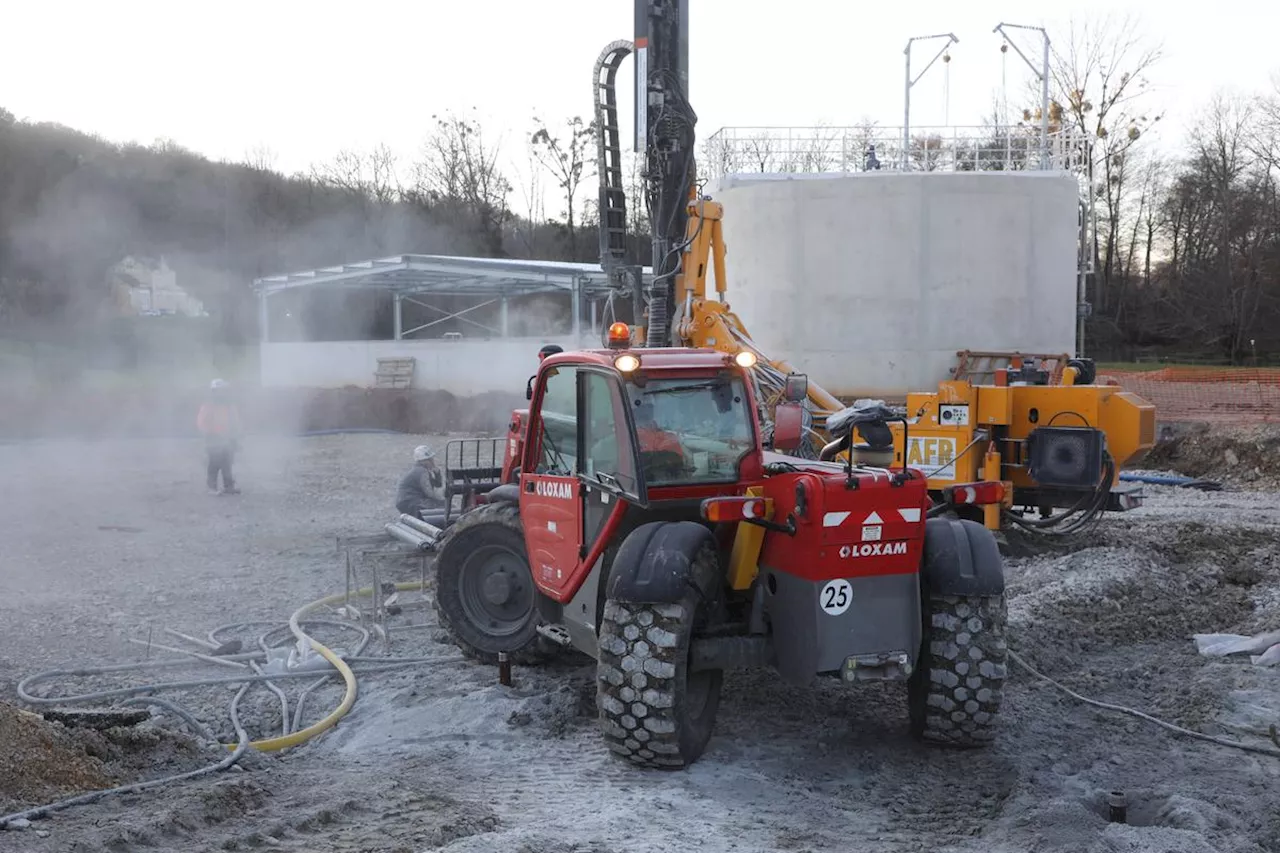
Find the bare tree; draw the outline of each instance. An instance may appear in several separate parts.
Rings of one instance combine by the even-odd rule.
[[[774,167],[776,142],[766,130],[745,141],[743,155],[753,170],[763,173],[767,172]]]
[[[943,138],[937,134],[912,136],[911,143],[910,157],[915,169],[922,171],[935,171],[940,167],[945,153]]]
[[[403,193],[397,172],[397,158],[393,151],[383,142],[371,149],[367,157],[369,176],[368,190],[376,201],[382,204],[388,204],[399,199]]]
[[[643,202],[645,189],[645,182],[642,175],[645,164],[645,155],[628,149],[623,151],[622,157],[626,170],[624,175],[625,193],[628,200],[627,209],[628,231],[631,239],[635,241],[631,262],[641,265],[650,263],[651,246],[650,239],[650,225],[647,208]]]
[[[251,169],[261,172],[275,172],[278,160],[278,153],[266,144],[258,144],[246,150],[243,163]]]
[[[421,158],[414,166],[415,181],[407,196],[420,206],[428,208],[441,207],[447,213],[465,217],[478,233],[483,249],[494,255],[501,255],[503,227],[510,216],[508,199],[513,187],[498,165],[500,145],[488,143],[478,120],[464,119],[452,114],[444,117],[433,116],[437,123],[435,131],[425,142]]]
[[[524,204],[523,222],[517,218],[515,225],[515,237],[519,240],[527,257],[538,258],[541,253],[538,231],[545,218],[545,206],[540,165],[531,148],[526,151],[527,159],[524,172],[527,180],[520,185],[520,191]]]
[[[578,254],[576,226],[577,195],[582,182],[595,174],[592,157],[595,147],[596,122],[584,122],[581,117],[576,116],[566,122],[562,136],[552,135],[543,120],[534,116],[535,129],[530,137],[530,146],[536,159],[550,173],[564,195],[566,228],[571,257]]]
[[[1089,186],[1102,206],[1103,226],[1095,235],[1092,249],[1098,274],[1094,303],[1099,312],[1106,312],[1119,257],[1119,239],[1129,177],[1128,154],[1147,129],[1161,117],[1145,111],[1142,104],[1150,89],[1148,74],[1161,58],[1161,46],[1149,44],[1140,34],[1136,19],[1109,15],[1100,21],[1079,25],[1073,21],[1064,48],[1055,51],[1050,69],[1051,85],[1059,94],[1054,109],[1061,109],[1062,125],[1079,131]]]
[[[795,153],[796,165],[799,171],[821,173],[834,170],[840,162],[840,134],[824,124],[819,124],[813,128],[813,135],[800,143]]]
[[[314,179],[325,185],[337,188],[380,204],[388,204],[401,198],[402,190],[397,173],[397,157],[386,144],[379,144],[366,153],[344,148],[330,161],[314,167],[312,172]]]
[[[1174,183],[1166,205],[1171,249],[1165,294],[1173,327],[1182,335],[1238,363],[1258,336],[1271,333],[1274,322],[1263,321],[1262,310],[1269,300],[1274,312],[1280,264],[1280,221],[1275,172],[1252,155],[1250,141],[1256,133],[1251,114],[1252,104],[1242,97],[1219,94],[1191,133],[1189,159]]]
[[[877,122],[864,115],[843,140],[845,161],[856,164],[859,169],[877,169],[887,158],[888,152],[875,150],[879,130]]]
[[[1129,236],[1124,251],[1121,272],[1124,282],[1139,280],[1145,286],[1150,286],[1152,279],[1153,260],[1157,249],[1157,242],[1164,224],[1163,206],[1171,171],[1171,165],[1167,160],[1151,156],[1144,158],[1138,173],[1136,209],[1130,218]],[[1136,264],[1141,264],[1141,270],[1135,270]]]
[[[707,138],[703,144],[703,153],[701,163],[705,165],[705,174],[709,177],[720,178],[735,171],[737,165],[734,153],[732,141],[717,133]],[[700,169],[698,174],[704,174],[704,170]]]
[[[1011,125],[1005,116],[1004,103],[998,96],[982,123],[985,131],[976,138],[963,142],[963,153],[957,152],[957,169],[964,171],[1013,171],[1029,169],[1036,154],[1040,130],[1038,118],[1031,110],[1024,110],[1023,121]],[[1051,118],[1050,133],[1058,129]],[[1035,127],[1030,126],[1034,118]],[[1059,111],[1057,122],[1061,120]]]
[[[1280,170],[1280,71],[1272,77],[1270,91],[1259,95],[1253,100],[1254,120],[1249,142],[1252,154],[1269,170]]]

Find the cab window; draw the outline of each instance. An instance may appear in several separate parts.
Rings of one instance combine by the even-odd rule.
[[[729,482],[737,479],[740,461],[755,444],[753,422],[742,377],[735,373],[702,378],[674,379],[648,379],[643,386],[628,383],[628,396],[633,407],[641,466],[646,484],[652,486]]]
[[[626,399],[617,379],[604,373],[584,372],[582,376],[583,396],[583,472],[608,484],[610,481],[625,492],[634,493],[637,487],[637,461],[630,441],[626,416]]]
[[[574,476],[578,471],[577,436],[577,370],[571,366],[551,369],[547,375],[539,414],[541,430],[540,453],[536,473],[557,476]]]

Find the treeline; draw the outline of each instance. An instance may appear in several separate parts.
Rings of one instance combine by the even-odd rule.
[[[1140,35],[1132,19],[1110,19],[1076,30],[1055,57],[1051,80],[1060,95],[1051,106],[1051,122],[1073,128],[1081,140],[1086,186],[1092,187],[1091,269],[1087,279],[1088,318],[1086,348],[1094,356],[1115,360],[1153,359],[1232,364],[1270,363],[1280,359],[1280,79],[1265,91],[1220,90],[1181,139],[1154,133],[1160,119],[1149,82],[1162,60],[1162,51]]]
[[[203,301],[228,343],[255,339],[256,313],[250,282],[260,276],[407,252],[596,261],[594,130],[579,118],[553,128],[535,119],[525,145],[530,167],[526,186],[516,186],[509,153],[491,142],[476,121],[453,115],[440,117],[416,158],[402,163],[386,146],[365,152],[344,151],[306,174],[284,175],[273,169],[270,154],[256,151],[237,163],[215,162],[166,140],[152,145],[118,144],[57,124],[22,122],[0,108],[0,329],[9,337],[53,326],[86,326],[113,313],[108,283],[111,271],[124,257],[164,258],[176,272],[179,285]],[[648,238],[642,214],[633,214],[635,263],[648,263]],[[546,215],[543,188],[562,208]]]
[[[305,175],[282,176],[263,153],[239,163],[215,163],[167,141],[148,146],[114,144],[64,127],[20,122],[0,109],[0,320],[7,330],[38,328],[31,320],[86,318],[105,308],[107,271],[125,256],[165,257],[178,273],[178,281],[209,306],[228,341],[251,339],[257,327],[249,281],[262,275],[407,252],[597,261],[595,129],[578,118],[550,126],[535,118],[520,150],[501,150],[474,119],[442,116],[414,159],[405,162],[387,148],[344,152]],[[1223,94],[1209,103],[1185,140],[1162,137],[1152,79],[1163,56],[1129,19],[1109,18],[1054,35],[1049,128],[1081,176],[1084,219],[1091,224],[1081,253],[1087,264],[1085,353],[1104,360],[1162,359],[1240,364],[1280,359],[1280,85],[1256,94]],[[700,172],[710,176],[725,171],[829,171],[894,166],[899,157],[870,122],[854,141],[816,138],[800,151],[765,135],[730,148],[709,137],[700,152]],[[1036,168],[1040,117],[1038,86],[1012,100],[1033,106],[1010,110],[1009,97],[996,104],[981,138],[969,142],[918,137],[908,154],[915,170]],[[633,263],[648,263],[648,237],[635,158],[627,186]],[[522,156],[528,168],[510,168]]]
[[[1173,360],[1202,360],[1235,364],[1274,363],[1280,353],[1280,90],[1252,96],[1222,94],[1209,103],[1190,135],[1182,156],[1168,158],[1144,150],[1112,162],[1101,207],[1106,214],[1099,228],[1091,328],[1096,348],[1115,357],[1132,358],[1161,352]]]

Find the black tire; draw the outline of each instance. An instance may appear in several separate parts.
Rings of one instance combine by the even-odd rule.
[[[462,515],[439,541],[435,562],[436,583],[435,606],[439,623],[465,655],[485,663],[496,664],[499,652],[507,652],[512,662],[531,664],[545,657],[546,650],[536,630],[539,620],[535,599],[537,592],[530,570],[517,505],[502,503],[482,506]]]
[[[961,747],[981,747],[994,740],[1007,672],[1007,646],[1005,636],[1007,609],[1004,596],[957,596],[931,595],[924,600],[923,636],[920,657],[908,681],[908,702],[912,734],[925,741]]]
[[[664,604],[642,604],[606,599],[600,628],[597,673],[597,706],[606,745],[616,754],[636,766],[678,771],[700,758],[712,734],[724,676],[720,670],[690,671],[690,644],[695,633],[704,629],[719,609],[720,574],[716,554],[710,545],[704,545],[694,563],[694,579],[679,602]]]

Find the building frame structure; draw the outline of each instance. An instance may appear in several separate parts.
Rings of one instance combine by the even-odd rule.
[[[271,343],[268,300],[278,293],[303,288],[316,288],[388,291],[393,297],[393,340],[409,339],[441,323],[453,320],[483,329],[488,335],[509,337],[508,307],[509,299],[537,294],[570,294],[573,336],[582,339],[583,305],[589,308],[591,331],[597,335],[603,306],[613,297],[630,298],[619,293],[599,264],[534,260],[481,258],[440,255],[406,254],[261,277],[252,282],[258,298],[260,343]],[[403,307],[406,302],[440,315],[410,328],[405,328]],[[496,303],[500,306],[498,327],[477,321],[471,313]],[[431,302],[443,297],[468,299],[467,307],[445,309]],[[647,284],[653,276],[650,268],[641,269],[641,281]]]

